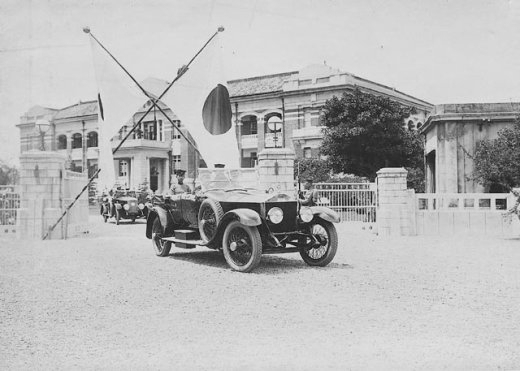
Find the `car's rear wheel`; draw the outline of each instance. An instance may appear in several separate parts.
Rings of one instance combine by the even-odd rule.
[[[157,217],[154,221],[152,227],[152,241],[155,252],[157,256],[163,257],[168,256],[171,248],[171,242],[162,240],[162,238],[164,235],[164,230],[162,226],[159,218]]]
[[[226,261],[231,268],[240,272],[250,272],[258,265],[261,259],[262,251],[262,241],[257,227],[246,226],[237,221],[233,221],[225,228],[222,245],[224,254]]]
[[[313,239],[309,237],[302,238],[300,249],[300,254],[302,258],[308,265],[315,266],[326,266],[332,261],[337,251],[338,241],[337,233],[334,225],[330,222],[320,219],[311,223],[309,227],[310,234],[313,236]]]
[[[222,207],[219,202],[208,198],[203,201],[200,207],[198,215],[199,232],[202,239],[206,241],[210,241],[214,237],[217,232],[218,226],[223,217],[224,213]]]

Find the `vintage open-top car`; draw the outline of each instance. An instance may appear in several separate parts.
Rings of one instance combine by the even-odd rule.
[[[146,217],[146,208],[144,201],[138,200],[138,195],[135,191],[120,189],[114,191],[112,196],[108,195],[103,195],[100,205],[100,213],[106,223],[109,217],[114,217],[116,220],[116,224],[119,225],[121,219],[130,219],[133,223],[137,218]]]
[[[223,251],[226,261],[232,269],[242,272],[250,272],[259,264],[262,254],[273,254],[298,252],[307,264],[315,266],[325,266],[331,262],[336,254],[338,242],[337,233],[333,223],[339,222],[339,215],[330,209],[320,206],[310,207],[300,206],[295,196],[282,193],[269,193],[249,188],[238,187],[237,178],[226,183],[221,181],[217,183],[207,182],[202,184],[203,191],[192,194],[187,193],[173,196],[165,196],[163,200],[156,200],[154,207],[150,210],[147,222],[146,237],[152,240],[155,251],[158,256],[168,256],[173,243],[179,248],[193,248],[198,245]],[[220,175],[225,174],[221,168]]]

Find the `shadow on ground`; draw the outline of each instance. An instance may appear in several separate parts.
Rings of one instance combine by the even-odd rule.
[[[274,274],[285,274],[292,271],[298,271],[306,269],[349,269],[353,268],[351,265],[331,262],[327,267],[314,267],[308,266],[302,259],[292,259],[271,255],[263,255],[260,263],[252,273],[261,274],[265,273]],[[210,250],[212,251],[175,251],[169,254],[169,258],[176,260],[181,260],[200,265],[222,269],[231,269],[226,262],[222,252]]]

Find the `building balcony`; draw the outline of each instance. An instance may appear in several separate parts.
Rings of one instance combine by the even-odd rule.
[[[253,134],[249,135],[243,135],[241,138],[241,148],[243,149],[247,149],[258,148],[258,134]]]
[[[306,127],[299,129],[297,129],[293,130],[292,138],[293,140],[310,139],[321,138],[323,137],[322,130],[325,126],[309,126],[311,127]]]
[[[171,146],[171,141],[162,141],[143,139],[127,139],[123,144],[121,148],[126,148],[131,149],[129,148],[150,149],[157,149],[170,150]],[[121,140],[112,140],[112,147],[115,148],[120,144]]]

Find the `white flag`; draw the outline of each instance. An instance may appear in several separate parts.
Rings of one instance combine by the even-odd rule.
[[[219,163],[227,168],[239,168],[239,153],[235,126],[232,119],[232,111],[223,70],[222,51],[219,32],[215,37],[197,57],[188,69],[161,99],[176,115],[192,136],[204,160],[210,169]]]
[[[103,188],[103,187],[112,188],[115,182],[115,170],[111,142],[112,137],[117,134],[121,127],[129,121],[137,110],[147,101],[146,97],[137,86],[123,70],[97,42],[91,36],[91,46],[95,72],[98,89],[99,129],[99,148],[100,152],[98,165],[101,170],[98,181],[98,187]]]

